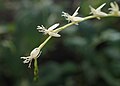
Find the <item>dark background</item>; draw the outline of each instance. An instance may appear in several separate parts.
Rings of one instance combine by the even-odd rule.
[[[115,17],[103,18],[100,20],[94,19],[85,21],[76,26],[75,25],[68,28],[61,32],[60,31],[61,37],[59,38],[52,38],[43,49],[41,55],[38,60],[39,70],[39,82],[33,82],[33,63],[31,69],[27,68],[28,64],[23,64],[20,58],[22,56],[27,56],[30,54],[31,50],[38,46],[45,40],[47,36],[45,36],[37,31],[36,28],[39,25],[43,25],[47,27],[59,22],[61,27],[62,26],[68,23],[61,15],[62,10],[71,14],[75,11],[78,6],[80,6],[79,16],[88,16],[90,11],[89,4],[96,8],[102,4],[107,3],[105,7],[101,10],[108,12],[109,5],[111,1],[117,1],[118,4],[120,4],[120,0],[0,0],[0,86],[120,86],[120,17]]]

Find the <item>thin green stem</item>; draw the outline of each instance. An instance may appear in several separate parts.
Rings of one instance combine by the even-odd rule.
[[[90,19],[95,18],[95,16],[86,16],[88,17],[83,17],[85,18],[81,21],[80,22]]]
[[[50,40],[52,36],[50,36],[38,47],[41,49],[44,47],[46,43]]]
[[[54,30],[53,32],[59,32],[72,25],[76,23],[74,22],[70,22],[72,23],[69,23],[61,27]]]
[[[39,77],[38,73],[39,73],[37,61],[37,58],[35,58],[34,61],[34,81],[37,81]]]

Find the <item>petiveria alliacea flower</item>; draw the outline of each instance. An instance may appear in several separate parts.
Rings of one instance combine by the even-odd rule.
[[[39,57],[41,53],[39,46],[38,48],[33,49],[30,54],[30,56],[25,57],[21,57],[21,59],[24,59],[23,63],[29,63],[28,69],[29,68],[31,68],[31,64],[32,60]]]
[[[111,8],[107,9],[110,10],[110,14],[114,15],[115,16],[120,16],[120,12],[118,4],[115,2],[113,3],[112,1],[110,4]]]
[[[105,3],[103,4],[96,9],[95,9],[91,6],[89,6],[91,10],[90,14],[93,14],[93,16],[97,17],[99,20],[101,16],[102,17],[107,16],[107,13],[101,11],[101,9],[107,4]]]
[[[81,8],[79,7],[78,7],[75,12],[74,12],[72,16],[65,12],[61,12],[63,13],[62,16],[63,16],[67,19],[65,20],[68,20],[68,22],[76,22],[76,25],[78,25],[77,21],[78,23],[78,21],[82,21],[84,19],[81,17],[76,17],[78,14],[78,10]]]
[[[42,25],[41,26],[37,26],[37,30],[40,32],[42,32],[46,35],[47,34],[51,36],[58,37],[62,36],[60,35],[56,32],[53,32],[55,28],[57,28],[59,25],[59,23],[53,25],[47,29]]]

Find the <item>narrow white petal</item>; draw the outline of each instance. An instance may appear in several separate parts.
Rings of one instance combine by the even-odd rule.
[[[95,17],[99,20],[102,18],[99,17]]]
[[[31,61],[30,59],[29,63],[28,68],[31,68],[32,59]]]
[[[45,30],[41,29],[43,30],[38,29],[38,32],[45,32]]]
[[[44,29],[40,26],[37,26],[37,29]]]
[[[37,28],[40,28],[42,26],[37,26]]]
[[[91,6],[89,6],[90,10],[91,10],[90,14],[96,13],[95,12],[96,10]]]
[[[41,26],[37,26],[38,31],[40,29],[41,30],[46,28],[42,25]]]
[[[81,8],[79,7],[78,7],[72,16],[76,17],[74,16],[78,15],[78,10]]]
[[[56,37],[60,37],[62,35],[57,34],[59,33],[49,32],[49,35],[52,36]]]
[[[28,57],[19,57],[22,59],[28,59],[32,57],[30,56],[26,56]]]
[[[19,57],[22,59],[26,59],[26,57]]]
[[[29,63],[30,60],[27,59],[22,62],[24,63]]]
[[[113,1],[112,3],[111,1],[110,5],[114,10],[115,8]]]
[[[96,9],[97,11],[101,11],[101,9],[107,4],[105,3],[103,4]]]
[[[68,13],[64,12],[63,11],[61,16],[65,16],[64,17],[68,16]]]
[[[113,9],[114,8],[109,8],[107,9],[112,11]]]
[[[55,24],[48,28],[49,32],[50,31],[54,29],[59,26],[59,23]]]
[[[115,1],[114,3],[115,5],[117,10],[119,10],[119,7],[117,3]]]

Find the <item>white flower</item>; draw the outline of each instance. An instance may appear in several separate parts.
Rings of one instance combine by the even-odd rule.
[[[72,16],[67,13],[63,12],[61,13],[63,13],[62,17],[63,15],[66,19],[66,21],[67,19],[69,23],[71,20],[71,22],[75,22],[82,21],[84,19],[81,17],[76,17],[78,14],[78,9],[79,11],[80,7],[78,7]],[[78,25],[78,23],[75,24]]]
[[[115,2],[113,3],[112,1],[110,4],[111,8],[107,9],[110,10],[110,14],[114,15],[115,16],[120,16],[120,13],[118,4]]]
[[[42,25],[43,26],[37,26],[37,28],[39,32],[43,32],[45,35],[48,34],[51,36],[58,37],[62,36],[60,35],[56,32],[53,32],[55,28],[59,26],[59,23],[53,25],[47,29]]]
[[[35,48],[35,49],[31,51],[30,56],[25,57],[21,57],[21,59],[24,59],[23,63],[29,63],[28,69],[29,68],[31,68],[31,64],[32,60],[39,57],[41,53],[40,48]]]
[[[100,19],[100,17],[103,17],[108,15],[106,13],[101,11],[101,9],[107,4],[105,3],[103,4],[96,9],[95,9],[91,6],[89,6],[91,10],[90,14],[94,14],[92,15],[96,17],[99,19]]]

